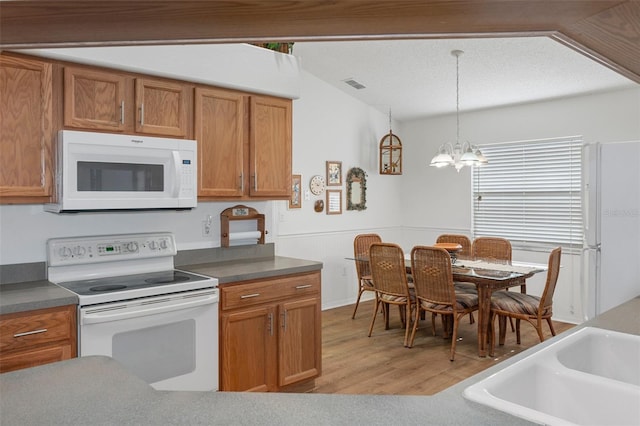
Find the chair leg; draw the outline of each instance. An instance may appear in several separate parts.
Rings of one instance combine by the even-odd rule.
[[[416,317],[413,325],[411,335],[409,340],[409,344],[407,346],[408,348],[412,348],[413,346],[416,333],[418,326],[419,320],[421,315],[421,310],[418,305],[417,307],[416,305],[416,313],[415,317]],[[422,311],[423,314],[425,312],[423,311]]]
[[[406,306],[402,305],[398,305],[402,328],[406,328],[407,327],[406,314]]]
[[[432,335],[435,336],[436,336],[436,320],[437,314],[433,313],[432,314]]]
[[[385,317],[385,330],[387,330],[390,328],[389,325],[389,318],[390,314],[389,309],[389,304],[384,302],[380,302],[383,304],[383,308],[385,312],[384,319]]]
[[[408,343],[410,330],[410,324],[411,320],[410,319],[411,309],[410,305],[408,306],[404,305],[406,306],[400,306],[403,308],[402,310],[404,314],[405,331],[404,344],[405,347],[408,347]],[[416,323],[417,325],[417,320]]]
[[[500,346],[504,345],[505,341],[506,333],[506,317],[502,315],[498,315],[499,331],[499,344]]]
[[[362,288],[363,287],[360,287],[357,298],[356,302],[352,316],[352,319],[355,319],[357,308],[358,308],[361,296],[364,291]]]
[[[516,319],[516,330],[517,344],[520,345],[521,343],[520,323],[521,321],[520,319]],[[540,334],[540,329],[538,332],[539,336]]]
[[[550,329],[552,336],[555,336],[556,334],[556,333],[553,326],[551,318],[547,318],[546,320]]]
[[[469,316],[470,324],[474,324],[475,322],[475,320],[473,312],[469,313]]]
[[[452,328],[452,339],[450,355],[450,361],[454,361],[455,357],[455,353],[457,340],[457,335],[459,319],[457,315],[451,315],[451,320],[453,321]]]
[[[370,324],[368,336],[369,337],[371,336],[376,317],[378,312],[377,312],[380,302],[381,304],[380,300],[376,296],[375,303],[373,311],[373,315]]]
[[[514,332],[515,330],[514,325],[513,318],[509,317],[510,327],[511,325],[511,331]]]
[[[489,357],[493,357],[495,353],[495,341],[496,337],[495,332],[495,326],[494,326],[496,314],[493,312],[490,313],[489,322],[488,339],[489,353]]]

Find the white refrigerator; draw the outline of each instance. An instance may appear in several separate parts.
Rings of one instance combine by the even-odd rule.
[[[640,141],[586,144],[583,148],[583,212],[584,242],[581,259],[581,285],[583,301],[583,315],[585,320],[604,312],[640,294]]]

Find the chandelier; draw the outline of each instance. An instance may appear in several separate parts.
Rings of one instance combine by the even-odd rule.
[[[460,130],[459,107],[459,58],[464,52],[460,50],[454,50],[450,53],[456,57],[456,139],[455,145],[447,143],[441,145],[438,152],[430,162],[430,166],[441,168],[441,167],[452,166],[459,172],[464,166],[472,166],[484,164],[488,162],[478,147],[467,142],[461,144],[459,140]]]

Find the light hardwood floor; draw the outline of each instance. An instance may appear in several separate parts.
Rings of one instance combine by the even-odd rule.
[[[521,322],[522,344],[517,346],[515,335],[508,326],[505,345],[496,347],[495,357],[480,358],[477,354],[477,324],[470,324],[468,316],[461,320],[454,362],[449,361],[450,339],[443,339],[440,319],[436,323],[436,336],[432,335],[430,317],[420,322],[413,348],[404,348],[403,343],[404,331],[401,327],[398,310],[391,308],[390,330],[384,330],[384,317],[379,313],[371,337],[367,337],[374,301],[361,302],[355,319],[351,319],[353,305],[322,311],[322,355],[323,369],[321,377],[316,379],[314,393],[357,394],[433,395],[538,343],[537,333],[529,323]],[[569,329],[574,325],[554,321],[554,327],[557,334]],[[545,324],[544,329],[546,338],[552,336]]]

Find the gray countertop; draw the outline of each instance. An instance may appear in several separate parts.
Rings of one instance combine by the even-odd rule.
[[[74,305],[78,303],[78,298],[74,293],[53,284],[45,280],[7,284],[0,285],[0,314],[5,314],[68,305]]]
[[[302,273],[321,270],[322,266],[321,262],[312,261],[294,258],[277,256],[272,258],[255,259],[248,261],[233,261],[195,264],[180,266],[177,268],[217,278],[220,284],[225,284],[234,282],[268,278],[283,275]]]
[[[276,276],[316,271],[322,268],[321,262],[285,257],[274,256],[273,257],[244,260],[234,260],[181,265],[176,268],[218,278],[220,284],[226,284],[241,281],[267,278]],[[0,315],[79,303],[78,297],[73,293],[46,280],[4,284],[0,285]]]
[[[7,425],[73,424],[112,425],[213,424],[236,425],[353,425],[426,424],[449,425],[523,425],[532,423],[466,400],[461,394],[464,388],[574,332],[585,326],[595,326],[640,335],[640,296],[596,318],[531,348],[433,396],[397,396],[269,393],[185,392],[156,391],[136,377],[128,373],[115,361],[106,357],[86,357],[13,372],[0,375],[0,424]]]

